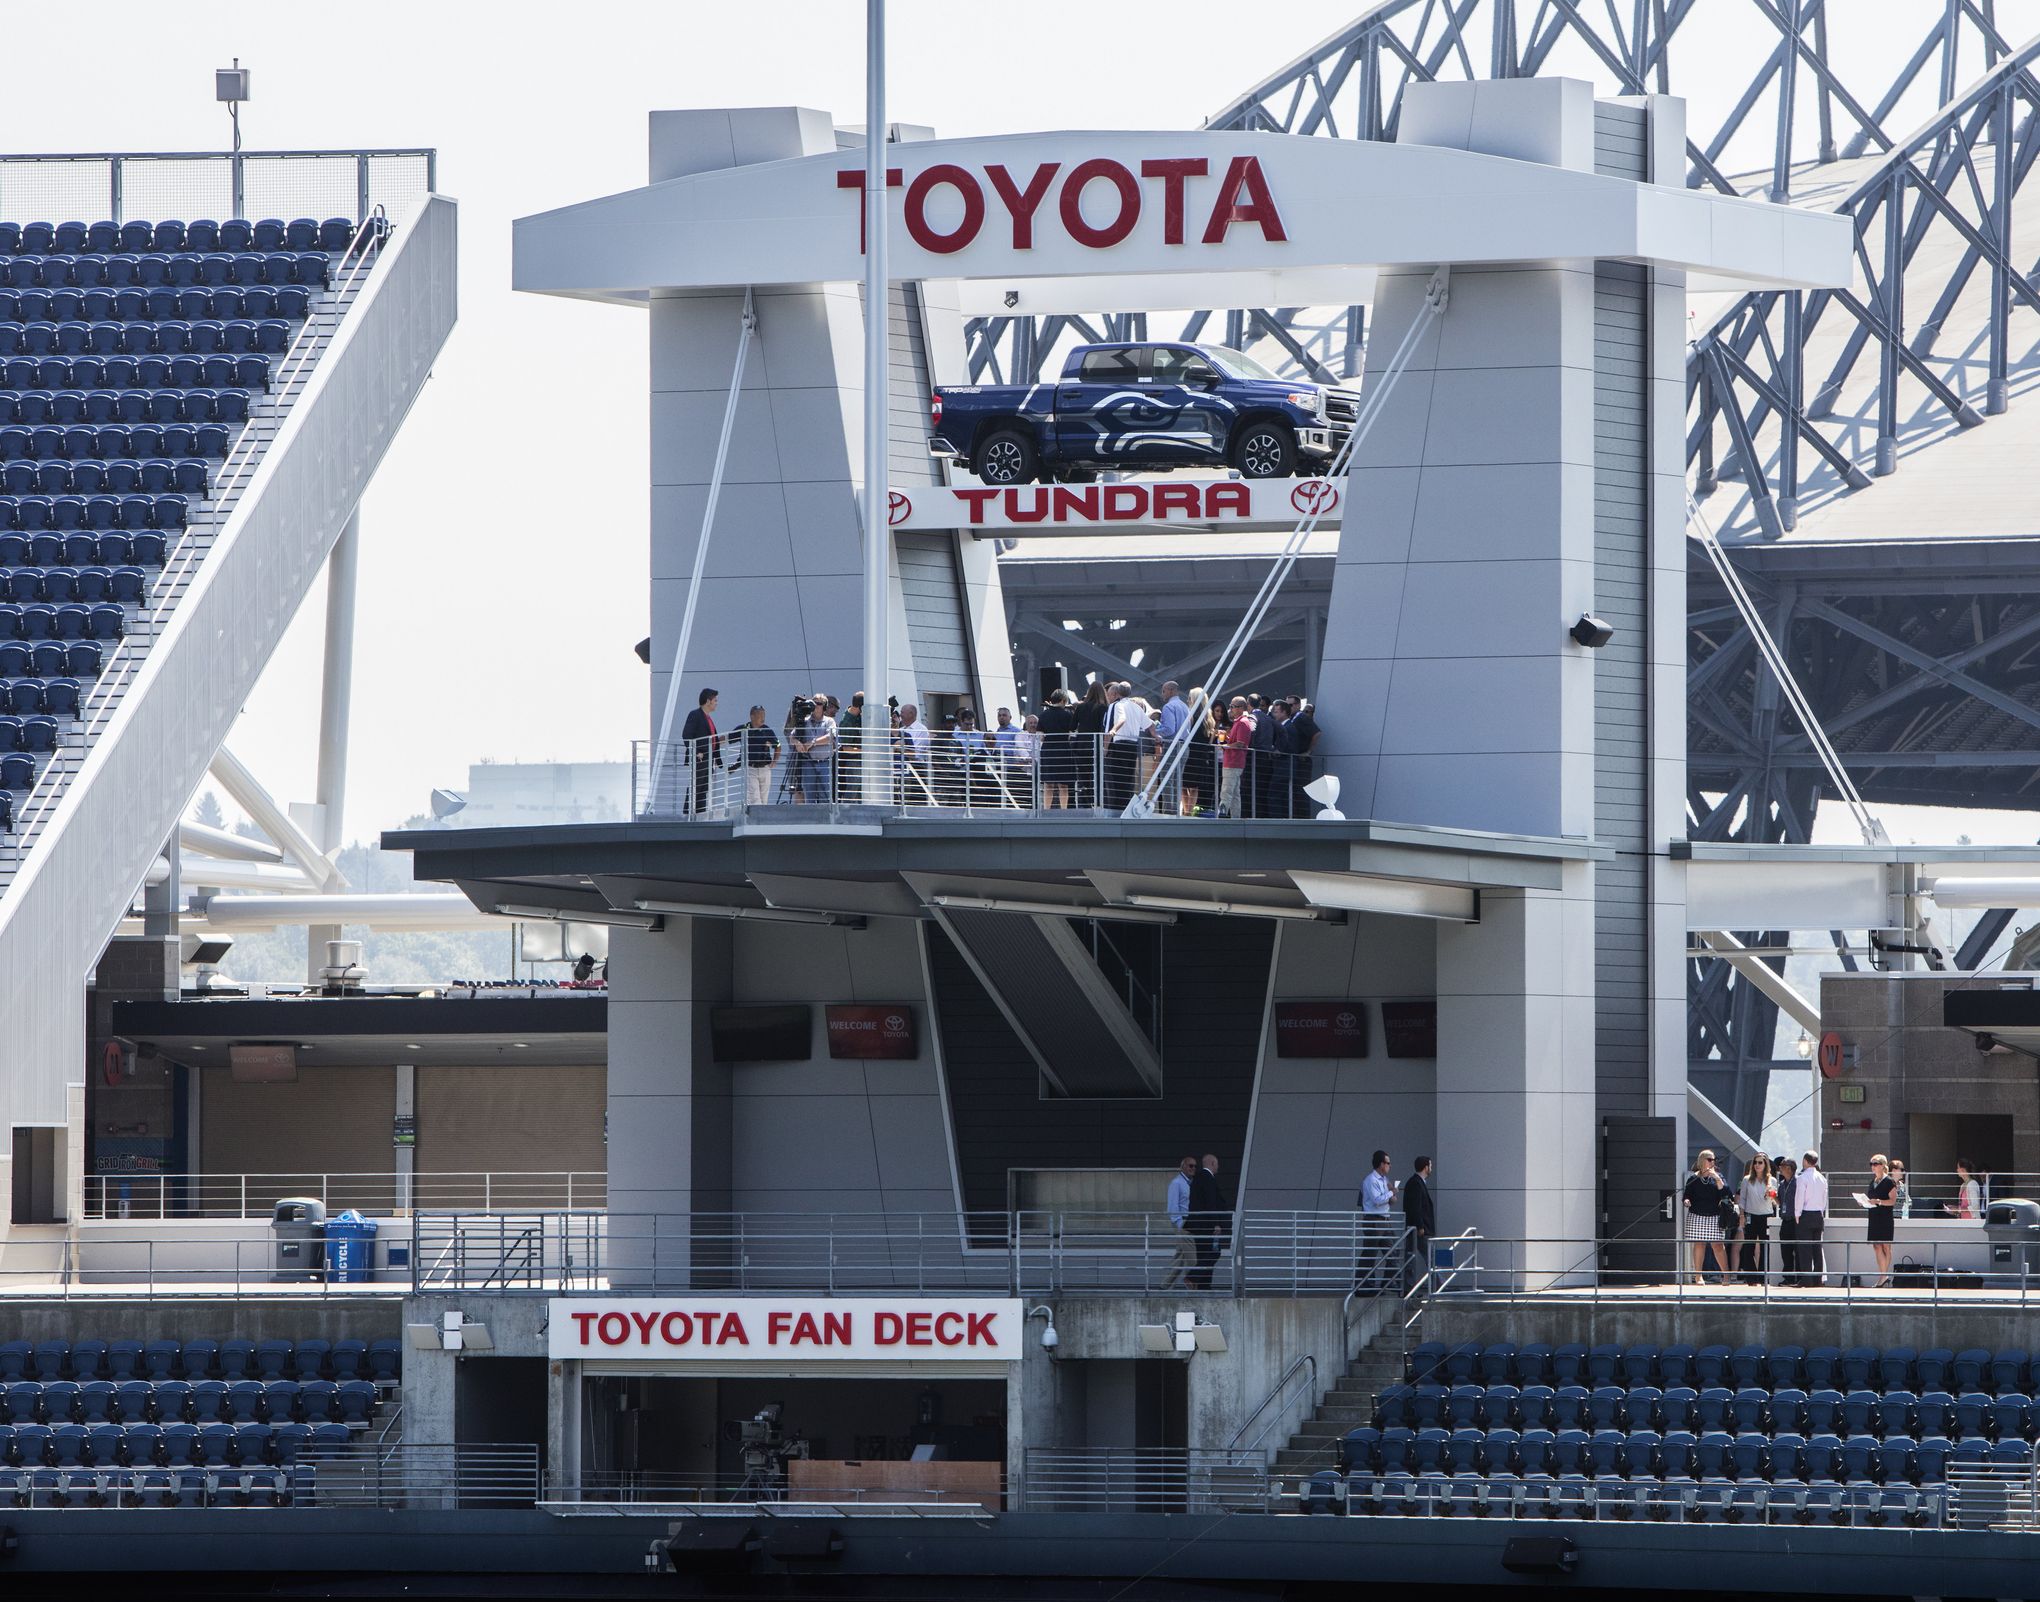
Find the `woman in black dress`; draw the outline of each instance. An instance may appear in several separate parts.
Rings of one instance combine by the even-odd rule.
[[[1866,1193],[1870,1206],[1866,1231],[1879,1271],[1878,1287],[1890,1285],[1895,1231],[1895,1207],[1896,1183],[1890,1176],[1886,1156],[1879,1154],[1869,1159],[1873,1182]]]
[[[1051,692],[1038,716],[1041,745],[1038,760],[1042,783],[1044,808],[1071,808],[1076,763],[1070,735],[1075,725],[1068,691],[1059,688]]]
[[[1186,758],[1182,784],[1184,795],[1183,813],[1193,817],[1201,812],[1207,797],[1212,809],[1216,809],[1218,798],[1217,745],[1219,732],[1206,689],[1196,686],[1190,693],[1189,704],[1194,725]]]
[[[1098,785],[1101,770],[1107,708],[1105,682],[1097,678],[1091,684],[1083,699],[1074,709],[1074,736],[1071,746],[1075,772],[1076,805],[1084,809],[1097,805]]]

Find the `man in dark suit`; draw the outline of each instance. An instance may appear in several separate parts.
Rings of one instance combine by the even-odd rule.
[[[705,811],[710,770],[714,759],[717,730],[713,717],[719,691],[706,687],[699,694],[697,707],[689,712],[683,724],[682,740],[685,759],[693,768],[693,812],[698,815]]]
[[[1403,1187],[1403,1204],[1406,1226],[1410,1233],[1410,1262],[1406,1265],[1404,1281],[1406,1287],[1429,1261],[1429,1243],[1436,1231],[1435,1203],[1428,1184],[1433,1161],[1427,1156],[1419,1156],[1415,1161],[1412,1174]]]
[[[1232,1203],[1217,1180],[1218,1158],[1207,1153],[1191,1181],[1189,1221],[1186,1226],[1195,1239],[1196,1263],[1187,1276],[1189,1283],[1196,1289],[1210,1290],[1216,1263],[1224,1248],[1224,1239],[1230,1220]]]

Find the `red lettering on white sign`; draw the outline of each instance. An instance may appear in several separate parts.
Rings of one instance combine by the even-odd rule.
[[[1257,157],[1239,156],[1232,159],[1203,235],[1205,244],[1222,244],[1229,228],[1235,223],[1253,222],[1260,225],[1264,239],[1273,242],[1285,242],[1287,237]]]
[[[1164,205],[1164,243],[1181,244],[1185,242],[1185,183],[1188,177],[1202,177],[1208,173],[1208,163],[1202,158],[1148,159],[1141,164],[1141,177],[1146,178],[1160,177],[1163,181]]]
[[[1012,244],[1015,249],[1031,249],[1033,244],[1033,219],[1059,166],[1055,161],[1038,165],[1024,190],[1016,187],[1005,165],[991,165],[986,170],[988,180],[1012,219]]]
[[[603,1313],[597,1323],[598,1338],[605,1344],[620,1345],[629,1338],[629,1320],[620,1312]]]
[[[974,176],[964,168],[943,162],[918,173],[907,188],[904,211],[907,230],[915,242],[933,253],[948,254],[961,249],[975,238],[983,224],[986,209],[983,191]],[[963,217],[954,229],[946,233],[935,230],[926,219],[926,202],[929,191],[943,184],[955,189],[963,200]]]

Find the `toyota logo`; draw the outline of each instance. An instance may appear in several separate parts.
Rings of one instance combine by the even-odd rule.
[[[905,494],[893,490],[889,495],[888,518],[889,526],[900,525],[911,512],[911,501]]]
[[[884,1021],[884,1026],[887,1032],[897,1034],[904,1034],[908,1027],[906,1018],[899,1014],[889,1014]]]
[[[1342,1032],[1351,1032],[1358,1026],[1358,1018],[1352,1011],[1342,1011],[1335,1016],[1335,1026]]]
[[[1328,480],[1320,478],[1303,480],[1291,492],[1292,505],[1297,511],[1306,515],[1320,514],[1330,510],[1338,503],[1339,493],[1337,486]]]

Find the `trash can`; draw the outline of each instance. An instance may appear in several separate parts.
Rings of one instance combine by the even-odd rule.
[[[274,1207],[271,1227],[274,1245],[272,1281],[317,1280],[323,1272],[323,1239],[326,1227],[326,1207],[319,1198],[293,1197],[279,1200]]]
[[[2040,1201],[2012,1198],[1990,1202],[1986,1209],[1985,1226],[1989,1247],[1991,1280],[1998,1284],[2018,1283],[2028,1276],[2040,1277]]]
[[[348,1209],[326,1222],[324,1233],[326,1275],[328,1282],[346,1283],[371,1281],[375,1278],[374,1265],[375,1240],[379,1226],[354,1209]]]

